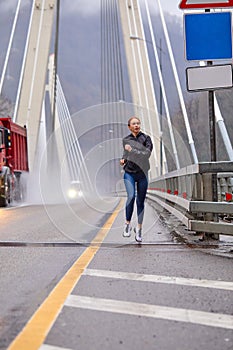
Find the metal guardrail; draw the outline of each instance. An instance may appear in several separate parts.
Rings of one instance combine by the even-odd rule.
[[[233,235],[233,201],[232,197],[233,185],[233,162],[206,162],[188,166],[179,170],[171,172],[150,181],[147,197],[154,201],[177,217],[189,230],[209,234],[216,234]],[[217,174],[218,201],[213,201],[212,176]]]

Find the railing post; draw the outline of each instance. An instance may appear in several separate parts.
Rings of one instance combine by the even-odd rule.
[[[196,196],[194,200],[203,200],[203,179],[201,174],[196,174],[196,191],[195,196]]]
[[[206,201],[214,201],[213,198],[214,197],[213,190],[213,182],[212,184],[213,175],[208,173],[202,175],[203,181],[203,200]],[[209,213],[205,213],[204,216],[205,221],[216,221],[215,216],[215,214]],[[219,235],[218,234],[204,233],[206,239],[207,238],[213,238],[217,240],[219,239]]]

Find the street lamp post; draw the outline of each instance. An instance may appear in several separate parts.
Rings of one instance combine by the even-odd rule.
[[[162,96],[162,92],[161,81],[159,85],[160,87],[160,102],[159,106],[160,116],[160,175],[164,174],[163,173],[163,132],[162,117],[163,107]],[[162,41],[160,38],[160,45],[158,49],[159,49],[160,54],[159,58],[160,64],[160,69],[162,74]]]

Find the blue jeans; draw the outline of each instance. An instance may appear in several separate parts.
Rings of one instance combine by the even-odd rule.
[[[135,199],[136,197],[138,224],[142,224],[143,220],[144,212],[144,203],[148,186],[148,176],[143,173],[131,173],[125,172],[124,175],[124,182],[127,194],[126,211],[126,221],[131,221],[131,220],[133,213]],[[136,194],[135,185],[136,183],[137,193],[137,197]]]

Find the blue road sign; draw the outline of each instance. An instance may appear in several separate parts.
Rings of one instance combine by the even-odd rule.
[[[188,14],[184,15],[184,22],[186,46],[186,60],[201,61],[201,60],[208,61],[222,59],[232,59],[232,28],[231,24],[232,20],[231,12],[220,12],[214,13]]]

